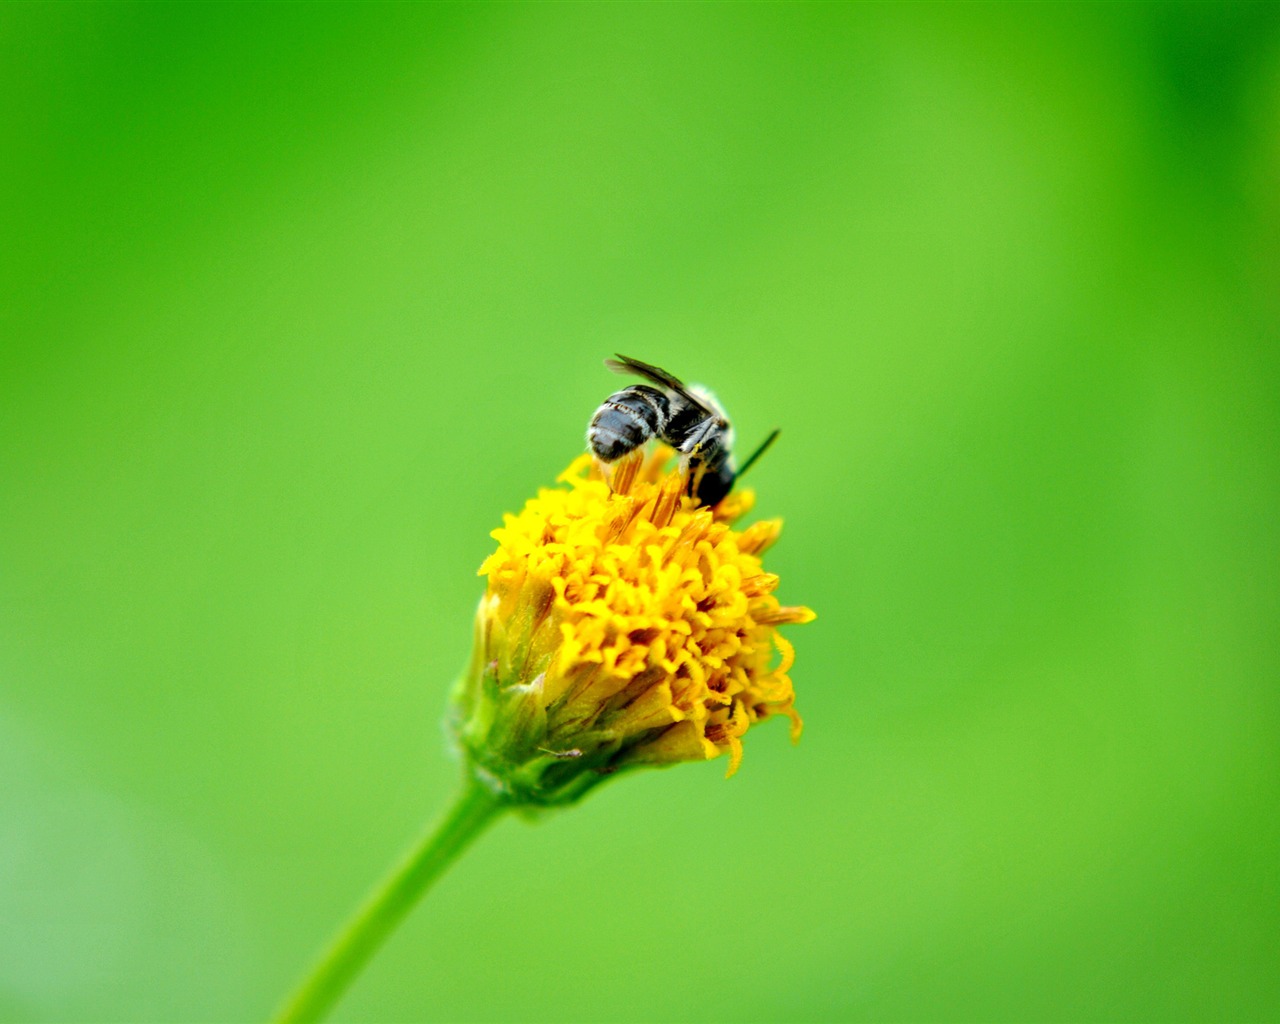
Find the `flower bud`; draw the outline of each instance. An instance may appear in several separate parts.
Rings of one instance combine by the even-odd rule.
[[[790,718],[793,740],[802,729],[789,676],[794,651],[778,632],[779,625],[812,621],[809,608],[782,606],[773,594],[779,579],[761,568],[761,556],[781,532],[779,521],[763,521],[737,531],[732,524],[753,505],[752,492],[737,492],[710,509],[686,495],[683,475],[661,469],[669,452],[660,451],[626,478],[627,493],[614,492],[587,455],[577,459],[561,477],[562,487],[544,489],[492,534],[499,546],[478,571],[489,580],[477,614],[473,658],[454,695],[453,729],[473,771],[515,804],[567,804],[620,769],[712,758],[729,753],[728,776],[738,770],[744,735],[753,725],[777,714]]]

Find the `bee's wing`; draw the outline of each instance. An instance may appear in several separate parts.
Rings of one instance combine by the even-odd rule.
[[[712,415],[712,410],[708,409],[705,403],[690,392],[680,380],[661,368],[617,353],[617,359],[605,359],[605,365],[614,372],[622,374],[636,374],[673,391],[697,409]]]

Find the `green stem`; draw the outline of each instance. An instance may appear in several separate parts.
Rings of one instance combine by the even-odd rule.
[[[475,837],[510,805],[468,773],[463,790],[435,827],[427,831],[397,868],[370,895],[360,909],[340,933],[290,999],[273,1019],[280,1024],[299,1024],[319,1021],[337,1002],[373,954],[423,894]]]

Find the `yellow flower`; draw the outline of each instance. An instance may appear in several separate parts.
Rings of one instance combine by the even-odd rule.
[[[707,759],[728,752],[730,776],[742,760],[742,737],[753,724],[778,714],[789,717],[794,740],[802,729],[789,676],[794,649],[776,630],[780,624],[811,622],[815,614],[806,607],[782,606],[773,594],[779,578],[762,570],[760,555],[778,538],[782,523],[768,519],[739,530],[732,524],[752,508],[750,491],[736,492],[711,509],[686,496],[684,476],[663,470],[672,452],[661,449],[617,466],[611,488],[587,454],[577,459],[560,478],[562,487],[544,489],[492,534],[499,546],[478,571],[489,580],[476,620],[475,656],[455,695],[454,730],[476,773],[516,803],[555,804],[574,800],[611,773],[631,766]]]

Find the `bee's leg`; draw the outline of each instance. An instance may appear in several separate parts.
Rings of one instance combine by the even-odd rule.
[[[697,494],[703,478],[707,470],[707,463],[697,452],[683,456],[681,463],[681,467],[684,478],[683,492],[693,497]]]

